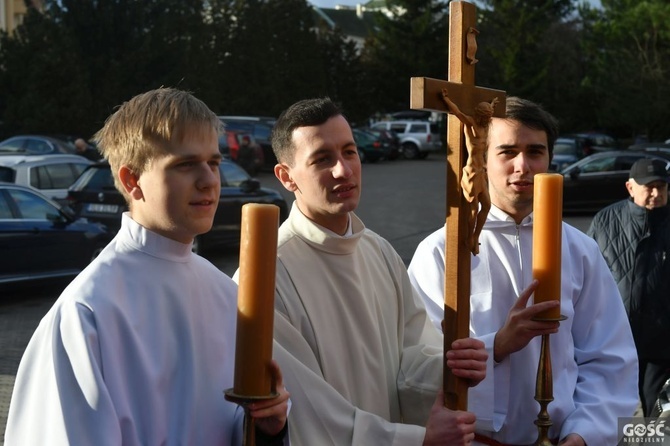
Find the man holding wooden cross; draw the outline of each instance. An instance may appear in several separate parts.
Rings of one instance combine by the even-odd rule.
[[[475,444],[496,445],[532,445],[537,437],[537,429],[533,421],[540,407],[534,398],[541,335],[550,334],[553,369],[554,399],[547,407],[553,424],[549,431],[549,438],[561,445],[616,445],[618,436],[617,417],[631,417],[637,405],[637,359],[631,333],[616,285],[598,248],[592,239],[566,223],[562,224],[562,264],[561,301],[528,304],[539,282],[533,278],[531,265],[533,222],[534,175],[548,170],[558,129],[556,120],[539,106],[529,101],[511,97],[506,100],[506,118],[492,117],[485,157],[491,208],[479,240],[479,254],[471,256],[470,307],[470,335],[484,341],[489,353],[486,379],[477,387],[470,389],[468,409],[478,415]],[[425,301],[434,324],[440,326],[444,309],[445,229],[441,228],[426,238],[418,247],[409,267],[410,279]],[[533,320],[537,313],[560,306],[560,314],[568,317],[562,322]]]
[[[430,323],[423,304],[412,288],[402,259],[387,241],[368,229],[355,214],[361,194],[361,164],[350,126],[338,107],[327,98],[299,100],[280,115],[272,134],[273,149],[278,159],[275,174],[284,187],[296,195],[289,218],[279,228],[275,306],[277,310],[275,336],[277,341],[313,371],[307,377],[319,377],[337,392],[336,396],[323,386],[307,391],[308,400],[302,399],[293,382],[293,370],[280,361],[293,396],[289,426],[290,438],[310,445],[341,444],[374,445],[454,445],[469,444],[474,436],[474,415],[465,411],[451,411],[443,406],[441,393],[444,353],[440,333]],[[459,339],[446,354],[447,364],[457,375],[475,384],[483,379],[486,360],[482,342],[474,339]],[[330,403],[327,397],[338,396],[336,405]],[[368,436],[370,431],[383,435]]]

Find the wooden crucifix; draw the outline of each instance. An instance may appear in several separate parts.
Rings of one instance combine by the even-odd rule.
[[[411,108],[449,113],[447,120],[447,203],[444,294],[445,298],[445,313],[443,325],[445,351],[451,348],[453,340],[469,337],[471,253],[478,253],[477,239],[473,239],[472,207],[478,205],[476,200],[473,205],[465,195],[462,187],[463,169],[467,160],[465,144],[464,123],[471,139],[474,127],[472,120],[481,114],[481,108],[488,104],[488,117],[505,117],[505,92],[474,86],[476,42],[476,10],[473,4],[462,1],[451,1],[450,8],[448,81],[417,77],[411,79]],[[444,376],[445,407],[456,410],[467,410],[467,382],[451,374],[445,363]],[[485,128],[488,132],[488,122]]]

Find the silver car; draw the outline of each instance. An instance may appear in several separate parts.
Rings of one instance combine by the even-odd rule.
[[[430,152],[434,152],[442,149],[444,136],[440,134],[438,124],[428,121],[399,120],[397,121],[383,121],[372,124],[370,128],[377,129],[390,130],[397,134],[400,140],[401,151],[406,159],[426,158]]]
[[[0,155],[0,181],[28,186],[33,188],[60,204],[66,204],[68,189],[92,161],[78,155],[51,154],[47,155]]]

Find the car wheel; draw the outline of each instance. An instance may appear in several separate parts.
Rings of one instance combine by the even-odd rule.
[[[361,163],[365,163],[367,160],[365,153],[359,149],[358,152],[358,153]]]
[[[415,144],[407,142],[402,144],[402,150],[403,154],[406,159],[415,159],[419,156],[419,152],[418,148]]]

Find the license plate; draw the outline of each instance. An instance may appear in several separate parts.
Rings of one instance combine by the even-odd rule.
[[[86,209],[90,212],[107,213],[117,213],[119,208],[119,206],[117,205],[101,204],[88,204]]]

